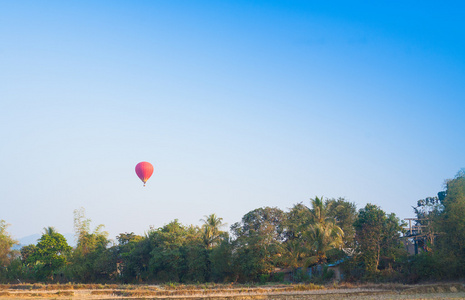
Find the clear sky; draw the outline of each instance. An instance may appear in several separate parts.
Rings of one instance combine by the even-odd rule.
[[[8,230],[17,238],[41,232],[44,227],[53,226],[61,233],[73,232],[73,210],[83,206],[93,225],[104,224],[112,239],[121,232],[145,233],[152,226],[159,227],[177,218],[183,224],[197,224],[206,215],[215,213],[229,225],[240,220],[248,211],[265,206],[279,207],[284,210],[299,202],[307,203],[316,196],[343,197],[362,208],[368,201],[403,218],[413,216],[412,206],[421,198],[437,195],[447,178],[452,178],[465,164],[465,6],[462,1],[200,1],[36,1],[0,0],[0,218],[11,224]],[[156,170],[144,189],[133,168],[140,161],[152,162]]]

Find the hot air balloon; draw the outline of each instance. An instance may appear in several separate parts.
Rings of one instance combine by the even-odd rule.
[[[148,162],[141,162],[137,164],[135,168],[135,171],[138,177],[141,179],[145,186],[146,183],[148,179],[152,176],[154,169],[152,164]]]

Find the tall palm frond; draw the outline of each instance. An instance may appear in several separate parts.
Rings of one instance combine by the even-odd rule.
[[[57,233],[57,231],[54,227],[48,226],[50,227],[45,227],[43,228],[44,232],[43,234],[46,235],[50,235],[50,236]]]
[[[212,214],[208,216],[205,216],[205,219],[201,219],[204,223],[202,226],[202,231],[204,242],[207,248],[210,249],[214,246],[219,243],[224,232],[220,230],[222,226],[226,225],[222,223],[223,219],[216,216],[216,214]]]
[[[327,222],[325,223],[317,223],[310,226],[307,232],[307,238],[309,242],[310,251],[313,255],[309,257],[306,261],[305,265],[316,264],[326,263],[326,252],[334,248],[340,248],[343,244],[343,239],[344,233],[340,227],[331,222]]]
[[[324,202],[323,197],[323,196],[319,198],[317,195],[314,199],[310,199],[310,202],[312,207],[310,211],[311,211],[314,223],[318,223],[322,224],[328,222],[333,222],[333,224],[335,220],[329,216],[329,212],[333,203],[326,201],[326,203]]]

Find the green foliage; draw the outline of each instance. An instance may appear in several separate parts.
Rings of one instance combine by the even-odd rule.
[[[131,243],[136,242],[142,239],[142,237],[134,234],[134,232],[130,232],[132,233],[122,233],[117,236],[117,240],[120,246],[122,247]]]
[[[134,239],[133,239],[126,244],[118,246],[119,252],[119,267],[120,275],[124,282],[138,282],[149,279],[149,269],[150,253],[152,250],[152,246],[148,237],[139,237]]]
[[[310,199],[312,208],[310,211],[311,215],[311,222],[321,224],[334,221],[333,217],[329,216],[330,206],[332,206],[332,202],[324,202],[323,197],[320,198],[316,197],[314,199]]]
[[[270,278],[270,274],[260,274],[259,279],[259,283],[262,284],[267,284],[265,283],[269,282]]]
[[[310,282],[310,276],[301,268],[294,270],[292,278],[294,282]]]
[[[235,277],[234,275],[233,260],[233,246],[228,239],[224,239],[218,246],[213,248],[209,253],[209,259],[211,266],[210,280],[217,282],[221,282],[234,281]]]
[[[108,233],[102,230],[104,226],[99,224],[92,233],[90,229],[91,219],[86,219],[84,207],[74,211],[74,223],[75,235],[77,239],[77,245],[71,257],[71,264],[65,271],[65,278],[83,282],[105,281],[115,276],[116,270],[116,252],[111,249],[107,249],[109,242],[107,237]]]
[[[313,264],[323,264],[327,262],[326,252],[334,248],[342,246],[344,233],[340,227],[336,223],[336,219],[329,214],[333,203],[328,201],[324,203],[322,198],[315,197],[315,199],[311,199],[312,209],[311,208],[312,221],[307,227],[304,235],[308,243],[312,256],[308,257],[304,266],[306,267]]]
[[[447,266],[448,272],[448,276],[457,277],[463,277],[465,274],[465,177],[459,172],[455,179],[447,181],[444,199],[442,202],[444,209],[434,220],[435,225],[439,233],[435,247],[436,254],[444,268]]]
[[[207,249],[211,249],[215,246],[219,244],[223,239],[227,238],[227,233],[219,229],[223,226],[222,222],[223,218],[219,218],[214,214],[210,215],[201,220],[205,223],[201,226],[202,237],[203,241]]]
[[[270,282],[282,282],[280,283],[284,282],[285,273],[283,272],[274,272],[276,273],[272,273],[270,277]]]
[[[285,215],[283,211],[277,208],[264,207],[252,211],[243,216],[242,221],[232,225],[231,230],[236,238],[233,243],[234,250],[233,253],[233,263],[235,267],[235,271],[240,281],[255,281],[259,279],[260,274],[269,274],[274,268],[275,263],[279,260],[281,248],[281,243],[284,239],[284,224]]]
[[[52,279],[55,271],[66,265],[68,257],[71,251],[71,249],[63,235],[57,232],[51,227],[47,228],[35,247],[28,247],[22,251],[22,255],[25,260],[26,265],[31,267],[34,269],[35,279],[39,281],[43,281],[48,279]]]
[[[302,238],[303,232],[307,226],[313,222],[311,211],[309,208],[302,203],[297,203],[285,214],[285,218],[283,222],[283,225],[285,229],[284,234],[286,240],[294,240]]]
[[[28,274],[28,269],[24,266],[20,257],[17,257],[12,260],[7,268],[5,273],[3,277],[7,281],[16,283],[19,278],[26,278],[31,277],[31,274]]]
[[[333,263],[340,260],[347,258],[347,254],[342,250],[339,248],[335,248],[328,250],[326,253],[328,263]]]
[[[249,212],[243,216],[241,222],[236,223],[231,226],[231,230],[237,238],[248,237],[252,238],[258,235],[262,235],[270,243],[284,240],[283,230],[284,232],[283,223],[285,216],[284,212],[278,208],[264,207],[263,208],[259,208]]]
[[[166,282],[170,281],[179,282],[181,278],[181,274],[185,272],[185,266],[182,261],[182,255],[181,248],[183,245],[186,238],[187,229],[178,222],[178,219],[157,230],[153,231],[149,234],[149,238],[152,245],[151,257],[150,259],[149,266],[151,274],[157,281]]]
[[[354,224],[356,231],[356,238],[360,249],[362,260],[365,266],[365,271],[372,273],[376,272],[378,269],[379,260],[381,248],[381,243],[383,227],[386,218],[384,212],[378,207],[368,203],[365,208],[359,210],[358,218]]]
[[[343,240],[343,244],[345,248],[355,248],[355,229],[353,225],[357,217],[357,211],[355,203],[348,202],[343,198],[336,199],[331,199],[327,200],[328,211],[328,215],[334,218],[337,226],[341,228],[344,233]]]
[[[324,283],[329,281],[333,279],[334,278],[335,272],[332,270],[325,267],[323,270],[323,274],[321,276],[321,282]]]
[[[65,238],[51,227],[47,228],[37,244],[23,247],[20,254],[10,250],[15,241],[5,232],[6,224],[0,220],[0,279],[4,281],[17,280],[46,281],[102,282],[117,281],[126,283],[133,282],[169,283],[236,282],[283,282],[285,272],[277,272],[281,268],[291,268],[294,282],[325,282],[333,278],[333,271],[323,267],[326,262],[344,261],[340,266],[347,280],[368,280],[380,282],[404,279],[409,282],[462,277],[465,273],[465,179],[460,172],[453,180],[448,180],[446,190],[436,197],[420,200],[415,211],[429,227],[432,237],[428,252],[408,259],[404,247],[400,242],[401,222],[394,214],[387,214],[376,205],[368,204],[357,213],[355,204],[347,202],[342,198],[324,200],[322,196],[311,199],[310,207],[298,202],[287,213],[277,208],[265,207],[250,211],[238,222],[231,225],[232,239],[222,229],[222,219],[213,214],[206,216],[201,226],[185,226],[175,220],[158,229],[151,228],[143,237],[131,233],[121,233],[117,238],[118,245],[111,245],[101,224],[91,231],[91,220],[86,218],[84,209],[75,210],[74,226],[78,245],[73,251],[67,244]],[[313,266],[314,272],[311,278],[307,273],[307,266]],[[346,254],[355,248],[355,254],[348,259]]]
[[[28,258],[32,256],[31,255],[37,251],[37,249],[36,245],[32,244],[31,245],[27,245],[22,247],[20,250],[22,262],[27,266],[29,266],[31,259]]]
[[[445,191],[444,194],[438,193],[442,197],[429,197],[417,201],[417,206],[413,207],[417,218],[415,222],[415,226],[419,226],[421,229],[423,235],[424,233],[424,239],[419,239],[416,244],[424,251],[431,251],[433,246],[435,242],[435,237],[438,227],[436,223],[444,208],[442,202],[445,196]]]
[[[17,244],[18,244],[18,242],[14,240],[11,236],[6,230],[9,225],[4,220],[0,220],[0,270],[7,267],[11,262],[14,259],[15,255],[13,251],[12,252],[12,247]]]
[[[281,262],[286,266],[295,269],[299,267],[307,267],[316,264],[324,264],[327,260],[327,252],[336,248],[341,248],[344,244],[344,233],[339,224],[346,226],[348,228],[353,226],[348,224],[354,219],[355,211],[355,207],[351,204],[347,205],[343,198],[323,201],[323,197],[319,198],[315,196],[315,199],[311,199],[311,209],[301,203],[296,205],[290,210],[284,223],[286,240],[282,245],[282,257]],[[353,229],[348,229],[349,232],[353,232]]]
[[[344,275],[345,281],[352,282],[362,279],[365,274],[365,268],[361,255],[355,255],[351,257],[349,258],[351,259],[347,259],[339,266],[341,266],[341,270]]]
[[[285,218],[283,221],[284,233],[285,241],[280,246],[281,255],[276,263],[279,266],[289,267],[293,269],[303,266],[304,260],[310,253],[306,237],[309,226],[314,223],[313,220],[311,210],[302,203],[298,203],[291,208],[289,212],[285,214]]]
[[[308,266],[314,264],[321,264],[326,263],[327,259],[326,253],[334,248],[342,246],[343,242],[342,238],[344,234],[341,228],[332,222],[327,221],[324,223],[317,223],[310,226],[307,232],[307,236],[309,243],[310,249],[313,255],[308,258],[307,263],[303,266]]]
[[[200,228],[192,226],[188,227],[184,226],[176,220],[161,228],[151,231],[148,236],[150,242],[149,265],[149,277],[159,282],[188,282],[207,281],[210,275],[209,268],[210,263],[208,255],[210,250],[206,249],[205,240]]]
[[[359,247],[360,255],[360,261],[367,276],[372,276],[379,271],[380,261],[384,260],[389,267],[389,261],[393,261],[400,256],[405,255],[405,251],[400,241],[400,232],[403,230],[399,219],[393,214],[388,215],[377,206],[372,204],[367,204],[364,208],[359,211],[358,217],[354,224],[356,232],[356,240]]]
[[[85,256],[98,248],[105,248],[109,242],[107,238],[109,233],[101,230],[105,227],[101,224],[96,227],[92,233],[90,229],[91,220],[85,218],[85,211],[83,207],[79,209],[74,211],[74,225],[75,235],[77,239],[77,245],[75,250],[75,254],[79,256]]]
[[[181,277],[183,282],[205,282],[209,281],[210,277],[210,267],[209,254],[211,250],[204,248],[204,245],[199,238],[198,240],[193,241],[189,242],[183,247],[182,251],[186,266],[186,270],[185,274]]]
[[[415,283],[421,280],[428,280],[446,278],[444,271],[446,270],[441,270],[440,265],[441,265],[438,261],[438,256],[431,252],[423,252],[410,258],[409,269],[406,277],[409,283]]]
[[[147,270],[150,250],[148,247],[150,246],[147,238],[130,233],[121,233],[117,238],[119,243],[117,247],[117,272],[122,279],[126,282],[134,281],[135,282],[139,281],[147,277]]]

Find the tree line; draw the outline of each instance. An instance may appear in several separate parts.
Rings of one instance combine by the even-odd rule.
[[[332,279],[332,272],[326,267],[331,263],[340,266],[346,281],[391,281],[416,282],[420,280],[461,278],[465,272],[465,173],[463,169],[452,179],[446,181],[445,190],[439,192],[437,196],[419,200],[413,208],[417,217],[416,228],[421,228],[422,238],[417,240],[418,254],[413,255],[406,250],[407,237],[402,236],[406,224],[393,214],[384,212],[380,207],[370,203],[358,210],[355,204],[342,198],[336,199],[312,198],[308,204],[298,202],[286,211],[273,207],[264,207],[253,210],[244,215],[240,221],[231,225],[228,232],[222,219],[215,214],[204,216],[201,226],[183,225],[177,219],[159,228],[151,228],[143,235],[125,232],[118,235],[115,242],[110,240],[102,225],[92,228],[83,208],[74,211],[74,227],[77,243],[76,247],[70,247],[64,236],[51,227],[45,228],[36,244],[24,246],[19,250],[12,250],[16,242],[7,231],[8,224],[0,219],[0,282],[102,282],[147,283],[178,282],[186,283],[209,282],[261,282],[290,280],[296,282],[308,281],[321,282]],[[320,265],[319,271],[310,277],[307,269]]]

